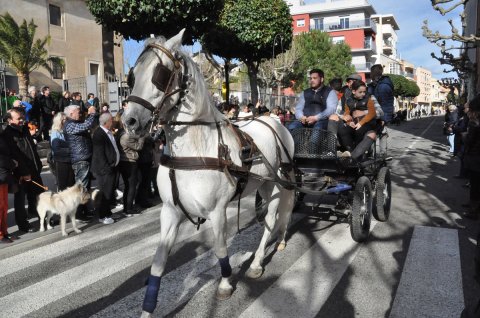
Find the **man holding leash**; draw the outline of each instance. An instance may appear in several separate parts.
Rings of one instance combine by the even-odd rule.
[[[29,224],[27,212],[25,209],[25,196],[27,196],[28,206],[28,214],[33,217],[38,215],[36,208],[37,201],[37,197],[44,189],[30,181],[35,181],[35,183],[42,185],[42,180],[40,175],[42,168],[42,164],[32,137],[27,127],[24,123],[25,117],[23,109],[17,108],[12,108],[7,113],[7,117],[8,125],[5,129],[4,133],[6,142],[12,153],[13,159],[18,162],[18,167],[13,171],[19,183],[18,188],[14,195],[15,220],[19,230],[26,233],[35,231]]]

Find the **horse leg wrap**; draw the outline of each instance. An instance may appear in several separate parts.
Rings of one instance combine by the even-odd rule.
[[[161,280],[161,277],[158,277],[150,275],[148,279],[148,283],[146,292],[142,308],[145,311],[152,314],[156,307],[157,303],[158,294]]]
[[[226,278],[230,277],[232,273],[232,269],[229,263],[229,257],[227,256],[223,258],[218,259],[221,267],[221,273],[222,277]]]

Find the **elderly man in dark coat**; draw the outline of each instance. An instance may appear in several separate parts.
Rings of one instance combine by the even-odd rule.
[[[115,139],[111,131],[113,120],[112,115],[108,112],[100,114],[99,122],[100,126],[95,131],[92,138],[93,146],[92,171],[98,183],[98,187],[101,196],[96,207],[99,217],[99,221],[104,224],[111,224],[115,221],[111,218],[112,214],[110,207],[110,203],[113,201],[116,185],[117,166],[120,160],[120,156]]]

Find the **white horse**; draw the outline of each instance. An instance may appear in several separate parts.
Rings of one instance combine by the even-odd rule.
[[[166,41],[161,39],[149,39],[129,76],[129,80],[133,87],[122,119],[127,130],[139,134],[147,132],[155,118],[163,122],[166,135],[168,154],[171,158],[200,158],[200,162],[221,157],[229,159],[238,167],[243,166],[240,154],[241,146],[229,120],[212,105],[205,82],[197,66],[188,55],[180,51],[183,31]],[[240,178],[238,174],[228,172],[221,167],[199,168],[165,164],[159,167],[157,181],[163,205],[160,215],[161,239],[153,261],[143,306],[143,317],[149,317],[156,307],[159,287],[169,252],[174,243],[180,223],[188,216],[192,219],[198,217],[211,221],[215,240],[215,253],[219,260],[222,277],[217,290],[217,299],[228,299],[234,290],[229,281],[232,272],[227,252],[226,238],[227,232],[226,208],[230,201],[238,198],[237,184]],[[263,274],[262,263],[267,242],[272,233],[278,231],[277,248],[281,251],[285,246],[285,235],[294,203],[294,191],[283,188],[276,182],[271,181],[276,175],[280,178],[294,180],[293,171],[282,172],[281,163],[288,163],[294,152],[293,140],[287,129],[267,116],[257,120],[242,122],[242,130],[252,137],[265,160],[254,160],[244,189],[241,193],[242,197],[257,190],[269,206],[265,219],[265,230],[254,259],[247,273],[248,277],[257,278]]]

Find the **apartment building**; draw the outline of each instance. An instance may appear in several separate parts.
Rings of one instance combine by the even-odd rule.
[[[415,98],[414,102],[420,106],[424,109],[429,113],[431,105],[431,95],[432,87],[431,89],[432,81],[432,74],[429,70],[422,67],[415,67],[415,80],[420,89],[420,94]]]
[[[326,0],[322,2],[310,4],[306,4],[301,0],[291,0],[286,2],[290,5],[290,10],[293,20],[293,29],[294,35],[312,30],[319,30],[327,32],[332,38],[333,43],[344,42],[351,47],[352,55],[352,63],[358,73],[362,76],[363,80],[369,80],[370,76],[370,68],[376,60],[377,46],[375,42],[377,30],[375,21],[374,23],[371,16],[377,13],[371,4],[366,0]]]
[[[101,83],[105,76],[118,76],[122,74],[123,64],[123,49],[122,40],[114,36],[113,32],[106,31],[101,25],[97,24],[87,8],[85,0],[0,0],[0,14],[10,13],[20,25],[25,18],[29,22],[32,18],[37,26],[36,38],[43,38],[48,35],[52,38],[48,48],[48,55],[62,58],[65,63],[64,72],[59,68],[54,69],[53,75],[47,72],[44,68],[40,68],[31,73],[30,84],[38,87],[47,85],[56,91],[62,91],[64,79],[84,78],[89,75],[95,75]],[[9,69],[9,76],[7,76],[7,87],[18,90],[17,78],[13,70]]]
[[[373,64],[381,64],[384,68],[384,73],[401,75],[402,74],[397,46],[398,38],[397,31],[400,30],[399,26],[393,14],[388,14],[380,15],[376,14],[371,16],[372,21],[376,24],[376,55],[372,56],[374,60]]]
[[[449,90],[441,85],[439,83],[437,79],[433,78],[431,78],[431,82],[430,101],[432,106],[443,106],[447,101],[447,96],[449,92]]]

